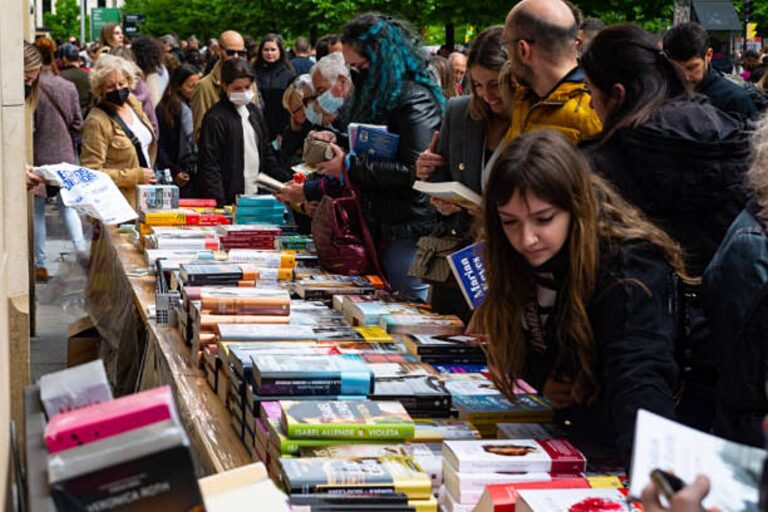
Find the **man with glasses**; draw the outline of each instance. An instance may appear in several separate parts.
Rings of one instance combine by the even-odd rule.
[[[506,19],[503,35],[508,55],[508,74],[517,83],[512,98],[510,127],[506,136],[507,143],[525,133],[541,129],[552,129],[565,135],[572,143],[576,144],[601,132],[603,127],[597,115],[590,105],[591,98],[585,83],[585,75],[578,65],[577,50],[578,21],[571,7],[561,0],[523,0],[512,9]]]
[[[198,138],[203,119],[208,110],[221,99],[221,66],[225,60],[237,58],[247,58],[247,53],[242,35],[235,31],[230,30],[222,33],[219,38],[219,45],[215,49],[218,60],[209,74],[202,78],[199,82],[191,101],[194,125],[195,140]],[[254,81],[252,88],[254,95],[253,103],[259,106],[259,95]]]

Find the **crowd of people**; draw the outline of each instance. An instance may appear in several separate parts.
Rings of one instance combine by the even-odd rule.
[[[636,411],[642,408],[740,442],[762,447],[768,358],[768,130],[765,64],[753,49],[734,59],[698,23],[683,23],[657,35],[631,24],[606,25],[561,0],[522,0],[509,12],[503,25],[486,28],[467,46],[429,55],[408,23],[375,12],[361,15],[312,45],[301,36],[289,50],[279,34],[267,34],[258,41],[230,30],[202,46],[194,35],[181,42],[173,35],[127,41],[118,26],[106,25],[99,40],[80,51],[75,40],[58,47],[46,38],[24,47],[27,102],[35,112],[35,164],[73,162],[108,173],[132,204],[136,184],[156,182],[155,168],[169,169],[183,197],[215,198],[219,205],[232,204],[238,194],[262,193],[255,180],[262,172],[285,184],[276,197],[293,206],[298,224],[308,230],[321,199],[355,190],[385,278],[393,290],[408,298],[429,301],[436,312],[462,315],[472,331],[487,336],[489,365],[497,386],[512,398],[515,379],[524,378],[552,402],[568,435],[611,447],[625,462],[630,457]],[[483,239],[488,292],[480,309],[470,312],[452,275],[431,270],[446,263],[443,255]],[[395,159],[377,160],[351,150],[347,127],[353,123],[378,125],[399,136]],[[461,183],[483,197],[482,207],[466,208],[415,192],[414,180]],[[293,181],[291,169],[314,143],[326,152],[315,175],[303,182]],[[36,262],[44,263],[44,227],[37,233],[47,191],[36,187]],[[83,243],[77,216],[59,204],[75,248]],[[649,507],[659,507],[653,487],[648,492]],[[697,480],[685,496],[707,489]]]

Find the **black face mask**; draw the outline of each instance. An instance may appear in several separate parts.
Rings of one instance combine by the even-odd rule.
[[[350,68],[351,79],[353,84],[356,89],[362,88],[368,78],[369,70],[367,69]]]
[[[105,95],[105,99],[110,102],[116,105],[121,106],[127,101],[130,91],[127,87],[117,89],[109,92]]]
[[[32,86],[26,83],[24,84],[25,94],[25,99],[26,99],[31,95],[32,91]]]

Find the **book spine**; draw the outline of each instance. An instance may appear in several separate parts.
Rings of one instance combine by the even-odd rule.
[[[405,423],[401,424],[374,425],[340,424],[335,425],[329,424],[316,425],[298,424],[285,424],[287,437],[292,438],[335,439],[353,440],[357,439],[374,440],[378,439],[385,440],[403,440],[412,439],[415,434],[415,428],[413,423]]]
[[[357,395],[366,396],[371,390],[371,375],[367,373],[360,373],[351,372],[333,376],[320,376],[314,377],[307,375],[280,375],[279,373],[271,375],[267,373],[260,376],[257,388],[257,394],[273,396],[294,396],[308,395],[312,396],[323,395]]]

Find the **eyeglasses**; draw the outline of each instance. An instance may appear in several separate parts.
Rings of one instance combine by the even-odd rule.
[[[247,55],[247,51],[245,50],[223,49],[226,55],[231,57],[236,55],[242,57],[246,57]]]

